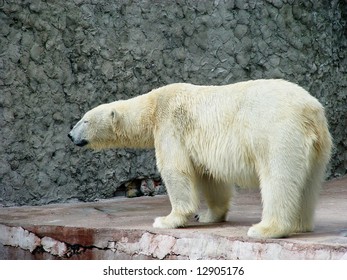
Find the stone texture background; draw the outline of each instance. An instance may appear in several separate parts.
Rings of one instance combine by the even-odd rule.
[[[264,78],[283,78],[300,84],[320,100],[326,109],[335,145],[334,154],[327,175],[330,179],[347,173],[347,39],[346,35],[347,6],[346,1],[284,0],[222,0],[208,1],[180,0],[121,0],[117,1],[99,0],[56,0],[38,1],[0,0],[0,204],[7,206],[29,204],[33,205],[80,200],[87,201],[114,196],[118,187],[134,179],[158,178],[153,151],[116,150],[96,152],[75,148],[67,137],[70,127],[88,110],[101,103],[128,98],[145,93],[154,88],[173,82],[185,82],[220,85],[249,79]]]

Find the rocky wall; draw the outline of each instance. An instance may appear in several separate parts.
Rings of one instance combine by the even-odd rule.
[[[75,200],[90,201],[114,196],[120,186],[134,179],[158,178],[153,151],[138,151],[125,149],[96,152],[75,148],[66,137],[70,127],[89,109],[101,103],[133,97],[165,84],[176,82],[217,85],[258,78],[283,78],[300,84],[320,100],[326,109],[335,145],[334,154],[326,177],[335,177],[346,173],[347,167],[347,89],[346,26],[347,6],[345,1],[285,0],[222,0],[208,1],[180,0],[121,0],[117,1],[99,0],[46,0],[0,0],[0,203],[7,206],[29,204],[34,205]]]

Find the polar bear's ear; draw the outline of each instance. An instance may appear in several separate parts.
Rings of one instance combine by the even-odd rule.
[[[112,110],[111,113],[111,117],[112,119],[116,119],[118,114],[116,110]]]
[[[111,111],[111,116],[112,122],[116,122],[119,118],[119,114],[115,109]]]

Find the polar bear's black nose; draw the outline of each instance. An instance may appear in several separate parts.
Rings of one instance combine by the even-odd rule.
[[[71,134],[69,132],[68,137],[69,137],[71,141],[75,141],[74,140]]]

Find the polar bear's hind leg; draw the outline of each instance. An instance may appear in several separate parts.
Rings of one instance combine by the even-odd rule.
[[[212,223],[221,222],[225,221],[229,208],[230,201],[232,196],[232,186],[219,181],[217,181],[207,176],[203,176],[200,180],[199,186],[206,201],[208,209],[203,213],[199,214],[197,218],[199,222],[206,223]]]

